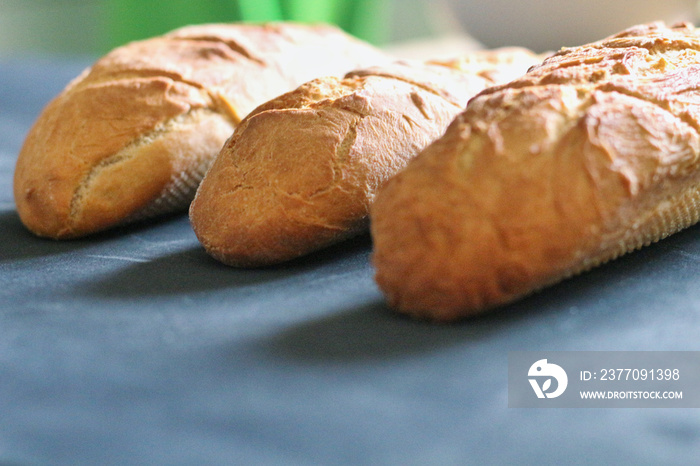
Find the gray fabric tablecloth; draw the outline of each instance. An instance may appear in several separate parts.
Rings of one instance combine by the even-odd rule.
[[[507,364],[509,350],[700,350],[700,229],[694,227],[659,243],[489,315],[454,325],[432,325],[397,317],[386,306],[372,279],[370,239],[364,236],[284,266],[246,271],[228,268],[209,258],[198,244],[185,215],[127,228],[83,240],[59,242],[35,238],[20,225],[11,195],[14,162],[27,130],[44,104],[89,62],[80,60],[31,59],[0,62],[0,461],[17,464],[566,464],[699,464],[700,417],[695,409],[508,409]]]

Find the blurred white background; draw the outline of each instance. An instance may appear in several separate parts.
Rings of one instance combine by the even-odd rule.
[[[461,6],[455,10],[462,26],[483,43],[490,47],[516,44],[531,48],[539,52],[558,49],[563,46],[574,46],[598,40],[630,26],[646,22],[661,20],[671,23],[682,21],[696,22],[697,0],[490,0],[456,0],[451,3]]]
[[[571,46],[599,39],[631,25],[656,20],[671,22],[682,20],[694,22],[696,18],[696,0],[690,0],[409,0],[390,0],[391,4],[386,24],[388,41],[394,43],[429,38],[474,38],[486,47],[517,45],[528,47],[536,51],[555,50],[563,46]],[[53,53],[85,55],[103,54],[105,47],[105,3],[101,0],[0,0],[0,57]]]
[[[92,54],[100,48],[100,35],[103,25],[102,2],[98,0],[0,0],[0,57],[30,54],[58,53],[65,54]]]

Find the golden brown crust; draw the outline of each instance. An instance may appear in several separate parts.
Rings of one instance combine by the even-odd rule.
[[[341,74],[360,65],[385,61],[384,55],[369,46],[329,26],[306,26],[281,23],[265,25],[225,24],[186,27],[160,37],[128,44],[109,53],[71,83],[46,107],[29,133],[18,158],[15,176],[15,199],[20,217],[27,227],[38,235],[59,238],[76,237],[106,229],[129,220],[186,208],[204,172],[238,122],[257,105],[318,75]]]
[[[411,315],[440,320],[453,320],[501,305],[666,236],[697,221],[700,216],[700,137],[700,115],[695,96],[700,85],[700,39],[693,26],[653,24],[636,27],[599,42],[558,52],[518,80],[488,89],[475,98],[440,139],[431,145],[379,193],[371,212],[376,280],[394,307]]]
[[[451,63],[438,65],[402,62],[350,72],[344,79],[327,78],[314,80],[257,108],[244,120],[224,147],[201,184],[190,210],[191,222],[198,237],[211,256],[227,264],[237,266],[258,266],[281,262],[303,255],[366,230],[369,207],[379,186],[404,166],[408,160],[439,135],[470,98],[494,82],[479,73],[500,65],[493,62],[495,54],[516,54],[530,57],[530,64],[512,68],[511,78],[521,74],[537,60],[534,54],[520,50],[479,53],[481,68],[474,62],[468,72]]]

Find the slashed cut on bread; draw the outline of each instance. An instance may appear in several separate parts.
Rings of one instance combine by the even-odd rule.
[[[437,138],[474,95],[488,86],[515,78],[540,61],[537,56],[523,49],[475,52],[464,58],[438,64],[403,62],[351,72],[344,79],[324,78],[314,80],[257,108],[244,120],[224,147],[200,186],[190,210],[191,223],[199,239],[209,254],[224,263],[235,266],[262,266],[290,260],[367,230],[368,210],[378,188],[430,142]]]
[[[377,50],[333,27],[277,23],[264,25],[242,24],[216,24],[185,27],[160,37],[131,43],[110,52],[68,85],[43,111],[27,136],[18,158],[14,181],[15,200],[21,220],[34,234],[55,238],[73,238],[103,230],[130,221],[187,208],[204,173],[236,125],[256,106],[313,78],[329,75],[341,75],[352,69],[386,61],[386,57]]]
[[[380,191],[371,212],[376,280],[392,305],[400,311],[418,317],[446,321],[485,312],[667,236],[698,221],[700,212],[700,37],[694,26],[654,24],[636,26],[596,43],[564,49],[509,84],[487,90],[474,98],[441,138],[428,147]]]

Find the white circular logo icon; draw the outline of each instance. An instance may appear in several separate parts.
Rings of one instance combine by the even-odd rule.
[[[534,363],[530,368],[528,372],[529,381],[538,398],[555,398],[561,395],[565,391],[568,384],[568,378],[566,373],[563,368],[555,364],[548,363],[546,359],[541,359]],[[556,385],[554,390],[550,391],[552,388],[552,379],[556,380]]]

